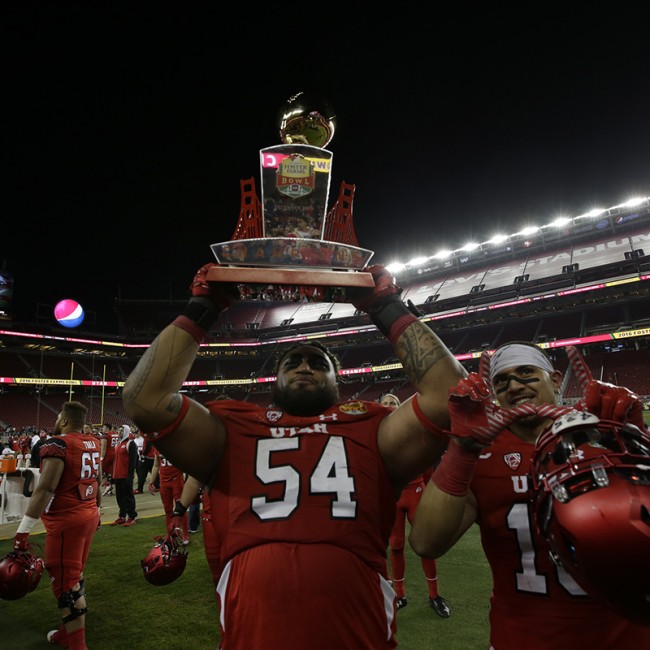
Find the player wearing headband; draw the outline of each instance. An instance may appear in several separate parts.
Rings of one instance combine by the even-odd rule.
[[[528,472],[538,436],[562,410],[560,392],[562,373],[555,369],[547,355],[535,345],[527,342],[512,342],[498,348],[491,358],[484,352],[478,373],[472,373],[451,390],[449,405],[453,439],[426,488],[415,516],[409,540],[417,554],[438,559],[475,523],[480,527],[482,545],[492,571],[493,585],[490,610],[490,650],[549,650],[559,648],[617,648],[650,647],[650,628],[628,622],[606,606],[590,598],[565,571],[550,560],[549,546],[533,524],[528,488]],[[572,370],[580,380],[584,397],[578,408],[586,408],[602,418],[633,422],[639,418],[640,400],[627,389],[593,380],[578,351],[571,347],[568,352]]]

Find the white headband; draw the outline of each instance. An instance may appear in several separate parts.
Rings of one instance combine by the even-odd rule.
[[[550,373],[554,372],[554,368],[548,359],[538,348],[522,344],[513,343],[504,346],[497,350],[492,356],[490,360],[490,379],[493,380],[496,375],[500,373],[506,368],[522,366],[528,365],[540,368]]]

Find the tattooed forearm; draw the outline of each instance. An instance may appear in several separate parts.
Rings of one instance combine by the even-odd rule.
[[[182,405],[182,396],[178,393],[174,393],[171,397],[165,410],[171,415],[175,417],[179,415]]]
[[[123,392],[123,402],[128,409],[139,411],[141,415],[161,411],[174,412],[174,400],[169,397],[178,392],[186,379],[196,355],[197,343],[176,327],[169,327],[154,341],[144,354],[127,380]]]
[[[443,359],[448,358],[449,351],[424,323],[417,323],[408,328],[401,337],[396,349],[406,374],[412,384],[417,387],[429,370]]]
[[[135,405],[138,403],[138,399],[146,382],[150,376],[150,372],[154,362],[158,345],[158,338],[156,338],[140,359],[135,368],[128,377],[123,390],[123,401]]]

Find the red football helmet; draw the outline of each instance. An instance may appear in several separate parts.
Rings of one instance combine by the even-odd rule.
[[[607,603],[627,619],[644,624],[650,624],[650,434],[633,425],[601,420],[590,413],[573,411],[562,416],[538,439],[531,467],[531,483],[534,518],[538,529],[550,546],[553,559],[562,566],[589,595]]]
[[[34,590],[38,585],[44,570],[44,561],[28,551],[11,551],[0,560],[0,598],[7,600],[18,600]]]
[[[182,543],[182,536],[176,531],[164,537],[156,537],[154,546],[148,554],[141,562],[145,578],[152,585],[161,586],[169,584],[178,578],[183,572],[185,568],[188,554]]]

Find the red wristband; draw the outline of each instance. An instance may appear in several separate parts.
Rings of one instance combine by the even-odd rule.
[[[469,490],[469,486],[473,477],[475,467],[478,461],[479,455],[468,450],[451,440],[438,466],[431,476],[431,480],[441,491],[454,496],[465,496]]]
[[[189,333],[199,345],[202,343],[206,335],[206,331],[186,316],[180,315],[171,323],[175,326]]]
[[[143,432],[143,436],[146,440],[157,441],[170,434],[176,430],[186,415],[189,408],[190,400],[185,395],[181,395],[182,401],[181,408],[178,416],[170,425],[159,431],[153,432]]]
[[[402,334],[412,323],[417,321],[418,319],[415,315],[408,313],[400,317],[391,325],[388,337],[391,343],[395,345]]]

